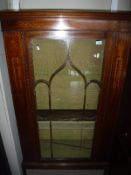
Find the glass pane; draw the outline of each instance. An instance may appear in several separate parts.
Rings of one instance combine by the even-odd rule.
[[[37,107],[36,111],[38,123],[41,154],[42,158],[90,158],[92,149],[93,138],[95,126],[96,114],[98,104],[100,89],[102,68],[105,40],[85,39],[75,39],[66,40],[48,39],[34,39],[31,41],[32,49],[32,53],[34,72],[34,89],[36,96],[36,101]]]
[[[66,109],[82,109],[83,105],[84,95],[84,83],[82,78],[78,73],[77,71],[72,68],[68,63],[54,78],[52,82],[51,89],[52,109],[61,109],[59,110]]]

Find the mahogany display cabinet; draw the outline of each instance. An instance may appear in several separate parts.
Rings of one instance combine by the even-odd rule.
[[[131,39],[131,13],[92,12],[69,10],[32,10],[25,11],[6,11],[0,12],[0,16],[5,46],[7,62],[15,111],[23,157],[23,169],[90,169],[107,169],[112,154],[113,144],[113,140],[116,132],[117,124],[119,120],[119,111],[130,54]]]

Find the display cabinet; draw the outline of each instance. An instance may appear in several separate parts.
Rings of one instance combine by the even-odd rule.
[[[40,169],[86,169],[90,168],[95,169],[107,169],[111,157],[112,151],[113,139],[116,133],[117,124],[119,119],[119,111],[126,73],[130,55],[131,17],[130,13],[89,12],[83,11],[57,10],[31,11],[30,10],[15,12],[11,11],[1,12],[0,16],[5,45],[6,55],[11,85],[14,104],[19,133],[20,140],[23,156],[23,169],[29,169],[33,168]]]

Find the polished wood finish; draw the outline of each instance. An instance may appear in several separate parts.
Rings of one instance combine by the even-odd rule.
[[[128,21],[131,21],[130,17],[130,13],[114,13],[100,12],[102,13],[97,12],[77,11],[73,11],[73,13],[69,10],[64,11],[60,10],[53,11],[44,10],[46,11],[26,11],[12,12],[8,11],[4,12],[0,12],[0,17],[2,25],[4,29],[4,31],[7,30],[16,30],[28,31],[35,30],[61,30],[59,24],[60,23],[62,19],[62,21],[64,25],[62,30],[86,30],[105,31],[130,31],[131,25],[131,23],[128,23]]]
[[[107,162],[95,162],[97,161],[93,162],[81,161],[77,161],[73,160],[69,161],[64,160],[58,161],[54,160],[56,161],[48,161],[40,163],[41,162],[27,162],[23,163],[23,167],[25,167],[29,169],[66,169],[64,170],[71,169],[108,169],[109,165]]]
[[[121,145],[122,153],[124,161],[128,161],[129,163],[129,168],[131,172],[131,169],[131,137],[131,119],[130,110],[131,90],[131,48],[130,51],[130,56],[129,54],[130,59],[129,61],[127,73],[124,89],[122,101],[121,108],[121,118],[119,126],[120,129],[118,129],[117,140],[118,140],[120,145]],[[131,35],[130,37],[130,47],[131,45]]]
[[[94,150],[94,156],[97,157],[105,159],[107,155],[107,157],[111,154],[110,150],[111,147],[114,133],[118,119],[119,115],[118,116],[120,105],[121,96],[123,88],[124,80],[124,79],[126,72],[128,61],[127,57],[128,59],[130,49],[129,40],[130,39],[129,34],[121,33],[123,34],[117,33],[116,32],[112,38],[110,37],[108,44],[109,44],[105,57],[107,61],[108,59],[103,75],[103,83],[101,95],[100,101],[103,96],[102,102],[101,100],[99,104],[98,116],[99,115],[101,115],[101,121],[97,122],[100,123],[96,125],[96,130],[99,131],[94,133],[96,134],[100,135],[93,141],[98,143]],[[100,149],[101,148],[99,148],[99,144],[100,142],[102,152],[96,151]],[[104,129],[99,129],[99,128],[103,128]],[[107,154],[107,150],[109,150],[108,152]],[[96,139],[98,138],[99,140]]]
[[[38,137],[38,130],[35,116],[34,111],[32,108],[34,106],[33,101],[31,96],[32,96],[30,89],[31,89],[29,83],[28,84],[29,79],[28,75],[28,71],[26,68],[26,58],[24,48],[23,38],[22,33],[18,32],[6,32],[5,34],[4,32],[4,37],[5,43],[9,45],[5,47],[6,51],[7,62],[9,66],[9,71],[11,83],[14,102],[16,115],[19,128],[19,130],[21,145],[23,153],[25,160],[35,160],[39,158],[40,157],[39,152],[41,151],[37,151],[35,150],[39,150],[39,144],[36,138]],[[33,88],[32,91],[33,93]]]
[[[0,16],[4,37],[6,52],[8,66],[12,90],[13,98],[18,126],[22,150],[23,156],[23,167],[26,168],[73,168],[71,169],[80,168],[98,167],[100,168],[108,164],[112,151],[112,142],[116,131],[117,123],[119,119],[119,111],[120,105],[129,58],[130,50],[131,22],[131,13],[117,13],[74,11],[59,11],[61,10],[53,11],[48,11],[38,11],[0,12]],[[59,32],[64,32],[65,37],[72,38],[76,37],[85,38],[106,39],[103,69],[101,90],[97,114],[94,140],[91,159],[86,160],[82,159],[78,160],[69,160],[65,159],[61,160],[54,160],[54,162],[50,162],[49,160],[42,160],[40,156],[40,152],[37,121],[35,109],[36,109],[35,95],[33,91],[34,83],[33,69],[32,56],[30,42],[32,38],[62,38]]]

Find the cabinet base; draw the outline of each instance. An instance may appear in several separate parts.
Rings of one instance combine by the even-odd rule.
[[[92,169],[99,170],[104,170],[104,175],[108,175],[109,173],[109,163],[107,162],[95,162],[79,161],[64,161],[59,160],[57,161],[50,161],[42,162],[44,161],[36,162],[24,162],[24,160],[22,164],[23,170],[23,174],[26,175],[27,175],[26,172],[27,169],[32,169],[39,170],[37,169],[41,170],[42,169],[49,170],[53,169],[58,170],[86,170],[90,169],[94,170]]]

